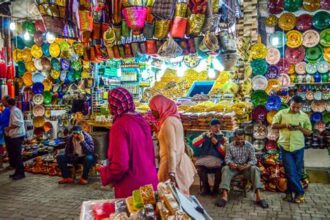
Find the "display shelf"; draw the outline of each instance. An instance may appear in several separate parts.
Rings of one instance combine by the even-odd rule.
[[[184,129],[184,131],[189,132],[204,132],[208,130],[206,129]],[[234,132],[234,130],[219,130],[222,132],[229,132],[227,133],[231,132]]]
[[[318,83],[296,83],[292,85],[330,85],[330,82],[322,82]]]

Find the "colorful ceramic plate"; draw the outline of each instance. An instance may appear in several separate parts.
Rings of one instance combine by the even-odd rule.
[[[300,32],[296,30],[292,30],[288,32],[287,33],[287,46],[292,48],[296,48],[301,46],[303,41],[302,39],[302,35],[301,32]]]
[[[20,76],[24,76],[23,75],[26,71],[25,63],[22,61],[20,61],[16,63],[17,65],[17,72],[18,72]]]
[[[294,64],[290,64],[289,71],[288,69],[288,74],[291,75],[295,73],[295,65]]]
[[[33,126],[36,128],[40,128],[44,126],[45,121],[44,117],[35,117],[33,120]]]
[[[271,65],[274,65],[278,63],[281,57],[280,52],[277,48],[269,48],[268,51],[266,58],[266,62]]]
[[[266,19],[266,20],[265,22],[266,26],[270,27],[274,27],[276,26],[278,22],[278,18],[274,15],[269,15]]]
[[[64,70],[68,70],[70,67],[70,61],[67,59],[62,58],[60,62],[61,64],[61,69]]]
[[[329,10],[330,10],[330,1],[328,0],[320,0],[320,4],[322,9]]]
[[[320,44],[325,47],[330,47],[330,28],[323,30],[320,34]]]
[[[35,117],[39,117],[44,116],[45,110],[44,106],[42,105],[35,105],[33,108],[33,116]]]
[[[52,84],[51,80],[47,79],[46,78],[43,82],[44,87],[44,91],[50,91],[52,88]]]
[[[264,106],[260,105],[260,106],[255,107],[252,112],[252,119],[257,122],[264,122],[266,120],[267,110]]]
[[[266,109],[269,111],[275,110],[279,110],[280,106],[281,108],[281,102],[282,104],[281,98],[279,96],[273,95],[274,96],[269,96],[266,104]]]
[[[285,74],[280,74],[279,78],[278,79],[278,80],[280,83],[282,87],[286,88],[290,86],[291,82],[289,75]]]
[[[38,83],[34,83],[32,87],[32,90],[34,94],[42,94],[44,90],[44,87],[42,83],[40,82],[36,82]]]
[[[25,63],[32,61],[32,59],[31,50],[29,48],[25,48],[22,52],[22,58]]]
[[[312,16],[308,14],[304,14],[300,15],[297,19],[296,25],[296,29],[300,31],[304,31],[308,30],[312,28]]]
[[[257,90],[259,91],[254,91],[251,95],[251,100],[254,106],[263,105],[265,105],[267,102],[268,96],[266,92],[262,90]]]
[[[306,48],[306,57],[305,57],[308,62],[314,63],[318,61],[322,56],[322,47],[318,45],[318,46],[310,48]]]
[[[42,48],[39,46],[35,44],[35,45],[32,46],[31,50],[31,54],[34,58],[39,59],[42,57],[43,53]]]
[[[37,94],[33,96],[33,103],[36,105],[41,105],[43,102],[43,95],[41,94]]]
[[[53,94],[49,91],[47,91],[43,93],[44,99],[44,104],[50,104],[51,103]]]
[[[307,63],[306,66],[306,72],[309,74],[313,74],[317,72],[317,65],[313,63]]]
[[[284,3],[284,10],[292,12],[295,12],[299,10],[299,9],[302,5],[302,0],[285,0]]]
[[[35,83],[40,83],[44,81],[46,77],[45,73],[41,72],[37,72],[33,73],[32,77],[32,81]]]
[[[268,9],[271,14],[281,14],[279,13],[283,12],[284,8],[284,0],[269,0],[268,3]]]
[[[57,43],[54,43],[50,44],[49,48],[49,52],[52,58],[53,57],[55,58],[59,56],[61,52],[60,47]]]
[[[326,11],[319,11],[313,16],[312,23],[315,28],[319,30],[322,30],[328,28],[330,25],[330,14]]]
[[[295,67],[295,72],[298,74],[305,74],[306,72],[306,63],[304,62],[300,62],[296,64]]]
[[[304,46],[308,48],[314,47],[317,46],[320,41],[320,36],[318,32],[314,30],[308,30],[303,33],[303,46]]]
[[[32,72],[36,71],[36,68],[33,61],[29,61],[31,62],[27,62],[25,66],[26,66],[26,70],[30,72]]]
[[[268,79],[274,79],[278,78],[279,74],[279,70],[277,66],[275,65],[270,65],[268,69],[268,71],[266,75],[264,76]]]
[[[267,54],[268,51],[266,46],[264,44],[260,43],[255,43],[257,44],[254,44],[251,48],[250,52],[252,56],[253,59],[262,59],[266,58]]]
[[[61,67],[60,62],[57,58],[53,58],[52,57],[51,62],[52,69],[59,71],[61,70]]]
[[[280,16],[279,20],[278,25],[282,30],[287,31],[294,29],[294,28],[296,24],[296,18],[294,14],[290,13],[284,13]]]
[[[256,59],[252,61],[251,64],[253,75],[264,75],[266,74],[268,69],[268,65],[266,61],[267,60],[261,59]]]
[[[268,83],[267,78],[261,75],[257,75],[252,78],[252,86],[253,90],[265,90],[267,87]]]
[[[306,11],[310,11],[310,12],[318,10],[320,7],[320,0],[303,0],[303,7]]]
[[[290,67],[290,64],[287,59],[283,58],[281,58],[279,62],[278,62],[276,66],[278,67],[279,71],[280,74],[284,73],[287,74]]]
[[[324,60],[325,60],[330,63],[330,47],[326,47],[328,48],[324,48],[323,56]]]
[[[305,49],[301,46],[302,47],[294,48],[286,48],[285,54],[285,58],[289,61],[288,62],[292,64],[296,64],[303,61],[305,57]]]
[[[285,46],[287,42],[287,37],[285,33],[281,31],[277,31],[269,35],[269,39],[268,39],[271,46],[277,48],[281,48]]]
[[[27,72],[25,73],[24,73],[23,77],[22,77],[24,85],[29,87],[32,86],[33,83],[32,78],[32,74],[31,72]]]
[[[320,61],[317,65],[317,69],[319,73],[327,73],[329,69],[329,66],[327,61]]]

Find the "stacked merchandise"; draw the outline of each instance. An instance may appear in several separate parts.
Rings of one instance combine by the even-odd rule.
[[[131,197],[109,201],[91,201],[84,202],[82,206],[81,219],[91,220],[93,219],[97,220],[106,218],[111,220],[124,219],[177,219],[189,220],[191,215],[199,216],[199,219],[210,219],[206,212],[200,213],[188,209],[190,213],[187,212],[183,209],[191,204],[192,209],[197,208],[202,210],[202,208],[197,200],[191,200],[186,198],[183,200],[182,194],[179,192],[168,183],[159,183],[157,192],[153,192],[153,187],[150,185],[143,186],[133,192]]]
[[[25,171],[28,172],[35,174],[40,174],[52,176],[61,176],[61,172],[59,168],[58,167],[56,160],[53,158],[39,156],[35,158],[34,157],[33,161],[29,161],[29,162],[25,164]]]
[[[185,130],[198,130],[202,131],[204,130],[208,130],[210,125],[209,124],[212,119],[215,118],[219,119],[221,123],[220,128],[221,130],[232,131],[238,128],[234,111],[230,113],[185,113],[181,114],[181,119]]]

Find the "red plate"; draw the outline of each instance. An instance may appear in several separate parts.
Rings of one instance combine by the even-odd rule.
[[[281,58],[279,62],[275,65],[278,67],[279,71],[280,74],[284,74],[283,73],[287,74],[289,70],[290,66],[290,63],[286,60],[288,59]]]
[[[308,14],[303,14],[298,17],[297,16],[296,25],[296,29],[300,31],[304,31],[308,30],[312,28],[312,16]]]
[[[291,48],[287,47],[285,51],[285,57],[291,65],[292,64],[296,64],[303,61],[305,57],[305,49],[301,46],[297,48]]]

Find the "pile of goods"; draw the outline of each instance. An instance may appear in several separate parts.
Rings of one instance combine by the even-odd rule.
[[[50,158],[38,156],[31,162],[25,164],[25,171],[28,172],[35,174],[40,174],[52,176],[61,176],[61,172],[59,168],[58,167],[56,160],[54,158]]]
[[[178,219],[187,220],[191,219],[187,213],[182,208],[180,203],[177,198],[177,195],[169,183],[159,183],[157,192],[153,192],[153,187],[149,185],[144,186],[137,190],[133,191],[132,196],[125,199],[121,199],[109,201],[94,202],[90,201],[91,205],[84,210],[85,205],[83,205],[82,219],[91,219],[100,220],[106,218],[110,220],[139,219],[163,219],[161,220],[170,219]],[[92,216],[88,216],[92,213]]]
[[[210,121],[215,118],[219,119],[221,123],[220,125],[220,129],[223,130],[227,130],[231,131],[237,129],[238,127],[236,120],[236,116],[234,112],[230,112],[232,113],[185,113],[181,114],[181,119],[185,130],[208,130],[210,126]]]

